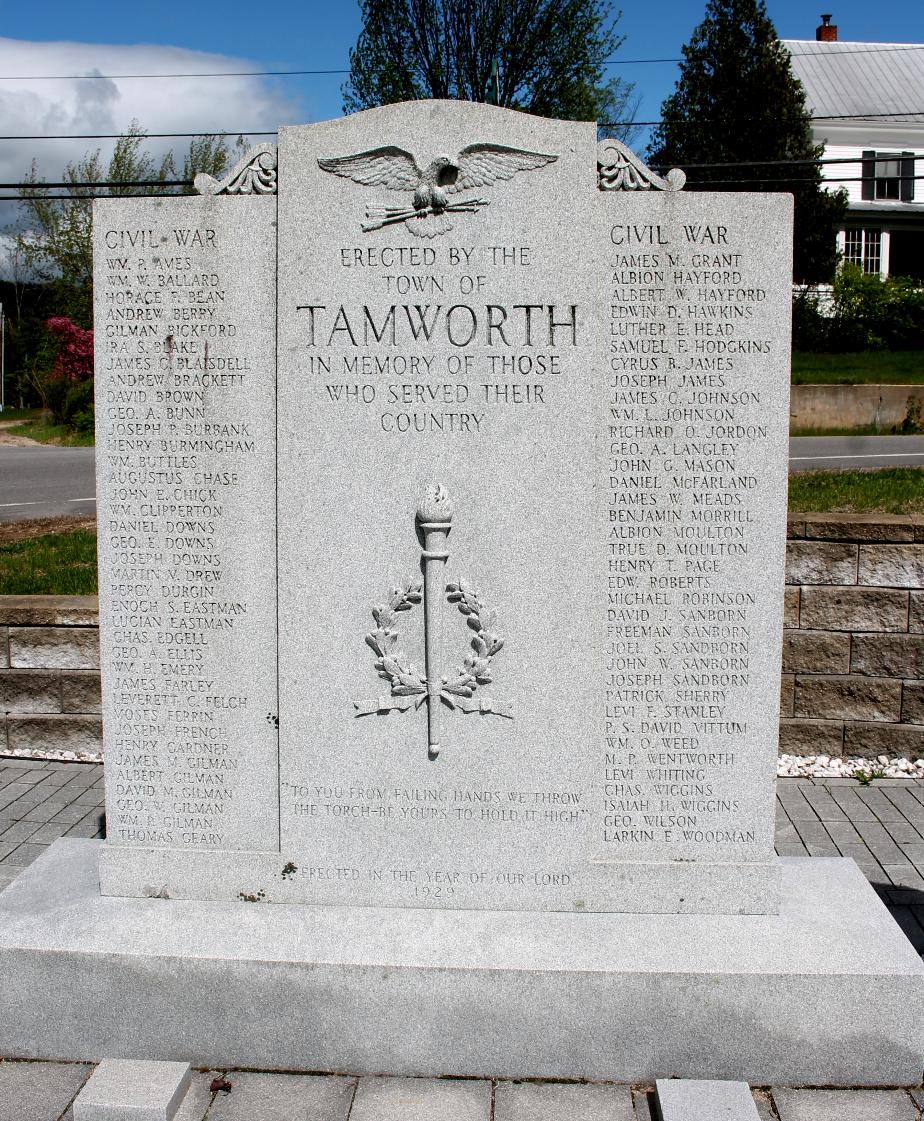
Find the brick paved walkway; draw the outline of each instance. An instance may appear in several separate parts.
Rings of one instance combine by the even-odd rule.
[[[853,779],[781,779],[778,785],[776,847],[780,855],[852,857],[864,871],[918,952],[924,955],[924,780],[879,779],[866,786]],[[104,836],[102,766],[95,764],[41,762],[0,756],[0,890],[59,836],[98,837]]]

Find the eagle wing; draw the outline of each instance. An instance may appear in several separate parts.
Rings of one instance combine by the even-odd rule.
[[[318,159],[318,164],[321,169],[351,180],[361,185],[380,186],[394,190],[415,191],[421,181],[423,175],[411,153],[394,146],[384,146],[372,150],[341,158]]]
[[[499,180],[508,180],[519,172],[537,169],[557,160],[556,156],[494,144],[474,144],[466,147],[458,154],[455,163],[459,170],[455,182],[443,187],[447,194],[492,184]]]

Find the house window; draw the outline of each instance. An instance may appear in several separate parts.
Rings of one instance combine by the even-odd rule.
[[[917,156],[912,151],[894,152],[880,152],[865,149],[862,153],[861,198],[865,201],[885,201],[912,202],[915,198],[915,183],[916,167],[921,170],[924,156]]]
[[[901,159],[899,154],[885,154],[887,158],[877,158],[875,166],[875,198],[900,200]]]
[[[877,229],[862,229],[854,228],[845,231],[844,257],[845,262],[855,265],[870,274],[879,274],[881,270],[881,231]]]

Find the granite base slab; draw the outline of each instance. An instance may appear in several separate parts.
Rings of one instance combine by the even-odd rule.
[[[98,878],[99,841],[59,840],[0,895],[0,1054],[25,1058],[91,1059],[138,1055],[202,1066],[373,1073],[642,1081],[663,1077],[737,1079],[762,1085],[910,1085],[920,1081],[924,1033],[924,966],[852,860],[808,859],[783,861],[783,906],[776,916],[592,914],[409,910],[101,897]]]

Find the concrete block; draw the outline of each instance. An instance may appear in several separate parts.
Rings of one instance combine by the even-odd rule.
[[[782,910],[775,916],[597,914],[318,906],[100,897],[97,841],[57,841],[0,896],[0,1052],[32,1058],[66,1054],[79,1058],[146,1056],[205,1067],[283,1069],[533,1079],[644,1082],[667,1076],[745,1080],[756,1085],[915,1085],[921,1076],[924,965],[852,860],[784,860]],[[721,1008],[723,1031],[715,1031],[715,1009]]]
[[[924,588],[924,544],[883,545],[860,545],[859,551],[857,583],[872,586]]]
[[[858,545],[848,542],[806,541],[788,541],[786,553],[786,582],[791,585],[824,584],[852,585],[857,583],[857,567]]]
[[[93,670],[77,671],[61,671],[61,711],[65,713],[101,713],[101,686],[99,673]]]
[[[55,670],[14,670],[0,673],[0,713],[59,713],[61,709],[61,685],[59,672]]]
[[[908,620],[908,591],[866,588],[820,587],[803,587],[801,596],[800,625],[804,629],[842,631],[906,631]]]
[[[527,1083],[499,1082],[495,1087],[494,1110],[494,1121],[635,1121],[630,1087],[623,1085],[582,1085],[554,1083],[539,1084]]]
[[[775,1088],[771,1091],[780,1121],[916,1121],[916,1110],[908,1094],[894,1090],[830,1090]]]
[[[99,636],[97,628],[79,627],[11,627],[9,633],[10,666],[14,668],[44,668],[99,669]]]
[[[830,719],[882,721],[899,721],[901,712],[901,681],[885,678],[857,677],[846,675],[816,676],[800,675],[796,678],[794,709],[795,717]]]
[[[0,1061],[0,1121],[58,1121],[92,1071],[92,1067],[86,1064],[49,1062],[45,1063]]]
[[[98,596],[9,596],[0,596],[0,623],[18,627],[27,626],[76,626],[93,627],[99,624]]]
[[[800,623],[800,587],[796,586],[788,586],[785,588],[784,601],[784,618],[783,622],[784,628],[791,629],[795,629],[799,627]]]
[[[805,518],[804,514],[793,514],[789,513],[787,517],[787,539],[800,539],[805,537]]]
[[[658,1079],[655,1084],[662,1121],[761,1121],[748,1084],[740,1081],[697,1080],[676,1079]]]
[[[70,751],[99,753],[102,749],[102,716],[89,714],[63,714],[59,715],[19,715],[7,717],[8,745],[10,750],[27,749],[32,750],[50,748]]]
[[[880,755],[896,756],[915,759],[924,757],[924,727],[914,724],[900,724],[849,722],[844,727],[843,752],[845,756],[858,756],[866,758],[876,758]]]
[[[843,632],[811,631],[800,630],[783,634],[782,664],[784,673],[821,673],[844,674],[850,671],[850,635]]]
[[[852,639],[850,665],[850,673],[883,677],[912,678],[924,678],[924,635],[853,634]]]
[[[908,631],[915,633],[919,633],[924,632],[924,591],[910,591],[909,616],[909,622]]]
[[[807,514],[805,520],[807,539],[838,540],[856,542],[914,542],[914,525],[910,517],[902,515],[875,514]]]
[[[360,1079],[350,1114],[350,1121],[491,1121],[491,1083],[487,1081],[452,1081],[439,1079],[388,1077],[369,1077]]]
[[[903,685],[902,708],[901,718],[902,723],[919,724],[924,725],[924,682],[910,682],[906,681]]]
[[[793,716],[794,691],[795,679],[793,675],[789,674],[783,674],[781,678],[780,707],[780,718],[788,718]]]
[[[219,1093],[209,1111],[209,1121],[292,1121],[303,1118],[313,1121],[347,1121],[357,1084],[357,1079],[338,1076],[313,1076],[253,1073],[234,1071],[226,1076],[232,1087],[229,1093]]]
[[[813,755],[824,754],[839,757],[842,753],[844,722],[809,719],[782,719],[780,723],[779,749],[781,753],[796,755]]]
[[[73,1107],[74,1121],[172,1121],[189,1086],[191,1073],[189,1063],[141,1060],[103,1059],[76,1098]]]
[[[8,667],[9,663],[8,648],[8,627],[5,625],[0,625],[0,669],[4,669]]]

